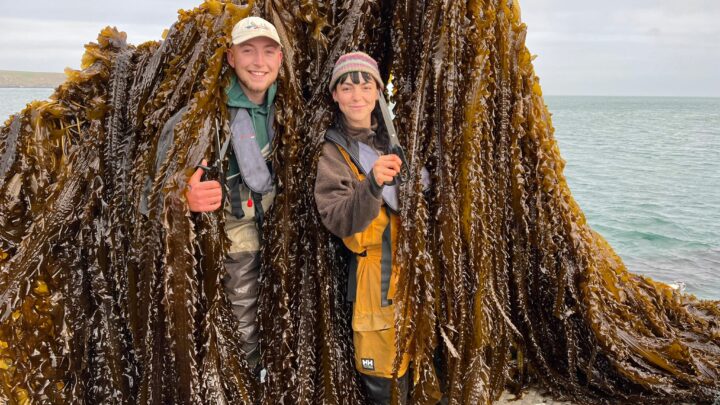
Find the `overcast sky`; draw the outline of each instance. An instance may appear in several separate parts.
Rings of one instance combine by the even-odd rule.
[[[528,25],[527,44],[532,53],[539,56],[534,63],[545,94],[556,95],[627,95],[720,96],[720,0],[576,0],[522,0],[523,19]],[[78,69],[84,43],[94,41],[101,27],[112,25],[127,33],[129,42],[136,44],[157,38],[175,21],[178,8],[191,8],[199,4],[201,0],[129,0],[114,2],[75,0],[0,0],[0,70],[19,70],[60,72],[67,66]]]

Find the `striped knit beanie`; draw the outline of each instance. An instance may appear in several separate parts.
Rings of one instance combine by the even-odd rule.
[[[381,79],[377,63],[372,57],[363,52],[351,52],[339,57],[334,66],[329,88],[331,92],[332,92],[338,79],[343,75],[350,72],[364,72],[370,74],[377,82],[380,88],[384,87],[383,82]]]

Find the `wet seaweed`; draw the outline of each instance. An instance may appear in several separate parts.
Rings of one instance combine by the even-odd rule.
[[[354,366],[350,307],[346,300],[346,251],[322,226],[313,199],[314,175],[323,135],[331,119],[331,102],[326,86],[334,61],[345,52],[363,49],[378,60],[384,78],[391,82],[397,124],[412,174],[404,185],[398,260],[402,268],[397,296],[397,348],[413,358],[412,403],[434,403],[442,391],[450,403],[492,403],[505,388],[519,393],[530,384],[539,384],[556,396],[587,404],[711,402],[720,389],[720,305],[715,301],[700,301],[628,271],[609,245],[588,226],[567,185],[551,121],[527,48],[517,0],[439,1],[374,0],[229,2],[212,0],[181,13],[162,41],[132,46],[116,28],[106,28],[86,49],[81,70],[67,72],[68,78],[47,101],[34,102],[0,128],[0,401],[11,403],[305,403],[366,403]],[[232,24],[250,13],[262,15],[277,25],[284,49],[273,156],[279,189],[273,208],[267,213],[259,314],[267,381],[260,385],[243,360],[235,319],[222,289],[224,251],[223,213],[191,214],[181,195],[194,164],[213,153],[215,132],[229,134],[223,89],[231,73],[223,60]],[[154,162],[159,134],[169,117],[187,107],[165,162]],[[424,194],[417,173],[425,165],[434,183]]]

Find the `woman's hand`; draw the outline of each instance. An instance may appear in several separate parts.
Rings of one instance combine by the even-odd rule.
[[[188,185],[185,194],[191,212],[208,212],[216,210],[220,207],[222,200],[222,189],[220,183],[214,180],[206,181],[202,181],[201,179],[204,172],[202,168],[198,168],[188,181]],[[207,167],[207,161],[203,160],[202,165]]]
[[[386,155],[381,155],[374,164],[372,170],[376,183],[381,186],[392,181],[395,176],[399,173],[402,163],[401,159],[395,154],[390,154]]]

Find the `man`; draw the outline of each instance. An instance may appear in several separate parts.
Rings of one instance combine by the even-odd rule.
[[[199,213],[215,211],[222,206],[225,211],[225,231],[231,242],[225,265],[228,274],[224,280],[225,290],[240,324],[241,342],[251,369],[257,369],[260,361],[257,313],[262,222],[264,213],[271,206],[275,194],[274,177],[268,162],[273,134],[274,109],[273,104],[277,88],[276,81],[283,56],[280,41],[275,27],[267,21],[258,17],[248,17],[238,22],[233,28],[231,45],[227,52],[227,61],[235,73],[226,91],[228,109],[230,116],[231,139],[227,140],[221,149],[227,151],[228,164],[225,180],[227,193],[224,201],[220,182],[213,180],[203,180],[204,169],[198,168],[190,178],[185,194],[190,211]],[[156,169],[164,159],[168,147],[172,142],[175,125],[179,122],[186,109],[183,109],[168,120],[163,129],[158,149]],[[200,166],[207,167],[207,160],[203,160]]]

